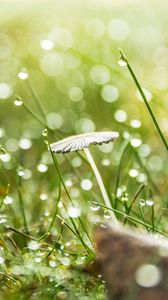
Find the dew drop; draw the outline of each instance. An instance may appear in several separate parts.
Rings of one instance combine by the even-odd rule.
[[[152,199],[148,199],[147,201],[146,199],[146,204],[149,206],[153,206],[154,204],[153,200]]]
[[[58,265],[57,264],[54,260],[50,260],[49,262],[49,266],[53,268],[54,268]]]
[[[42,132],[42,135],[46,137],[48,135],[48,131],[46,127]]]
[[[17,172],[18,176],[23,177],[25,173],[24,174],[24,170],[23,167],[19,166],[17,169]]]
[[[93,204],[90,205],[90,209],[93,211],[98,211],[100,208],[100,206],[96,204],[91,203]]]
[[[129,194],[125,193],[124,194],[121,198],[121,200],[125,202],[128,201],[128,195]]]
[[[122,57],[121,57],[118,62],[118,64],[122,67],[126,67],[127,65],[127,61]]]
[[[110,217],[110,214],[108,210],[105,210],[104,213],[104,218],[106,219],[110,219],[111,215]]]
[[[63,257],[61,260],[62,264],[65,266],[69,266],[71,264],[71,260],[67,257]]]
[[[140,199],[139,204],[141,205],[139,206],[143,206],[142,207],[146,205],[146,201],[144,199]]]
[[[29,75],[28,76],[27,70],[24,69],[18,73],[18,77],[22,80],[26,80],[27,79]]]
[[[8,205],[13,203],[14,199],[12,197],[8,196],[5,197],[3,202]]]
[[[87,179],[82,179],[81,184],[82,189],[87,191],[91,190],[93,185],[91,180]]]
[[[22,99],[20,98],[22,97],[16,96],[15,95],[14,105],[17,106],[21,106],[23,103]]]
[[[28,243],[28,248],[31,250],[38,250],[40,248],[40,244],[36,241],[32,240]]]

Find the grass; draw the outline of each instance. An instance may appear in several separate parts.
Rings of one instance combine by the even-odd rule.
[[[73,24],[66,18],[60,17],[67,22],[65,27],[74,35],[74,45],[66,49],[55,46],[50,52],[40,48],[38,40],[55,27],[55,16],[50,9],[44,13],[48,25],[40,29],[35,23],[28,26],[24,13],[21,20],[8,21],[5,26],[9,40],[15,42],[15,55],[11,53],[11,58],[18,64],[14,72],[9,68],[0,82],[8,82],[13,91],[10,97],[1,101],[0,118],[0,275],[1,282],[0,300],[8,299],[79,299],[83,300],[105,299],[105,285],[99,269],[95,267],[94,228],[100,224],[111,221],[111,215],[126,226],[132,226],[149,234],[154,233],[167,237],[167,177],[168,179],[166,128],[167,112],[165,112],[166,102],[160,102],[154,95],[159,94],[161,99],[167,99],[167,91],[152,83],[152,75],[156,70],[154,61],[149,66],[149,60],[137,52],[133,39],[137,38],[136,28],[141,29],[142,23],[131,27],[133,31],[129,40],[119,42],[111,39],[107,34],[98,38],[90,36],[91,32],[86,33],[81,21],[75,19]],[[72,134],[96,130],[100,131],[113,130],[120,132],[120,139],[114,143],[90,149],[95,159],[91,169],[85,155],[90,153],[73,153],[59,156],[52,153],[49,144],[57,140]],[[43,58],[51,54],[58,55],[64,70],[57,75],[51,76],[44,66]],[[135,83],[135,87],[124,69],[118,66],[118,46],[123,47],[128,54],[129,60],[121,50],[121,58]],[[29,77],[24,81],[17,79],[17,74],[23,66],[27,69]],[[152,91],[153,98],[150,104],[140,82],[146,82],[146,87]],[[103,73],[91,77],[90,73],[96,65],[103,66]],[[113,100],[103,88],[109,86],[116,94]],[[128,12],[128,23],[133,21],[135,7]],[[139,102],[136,98],[137,88],[144,102]],[[140,121],[140,127],[132,126],[130,121]],[[18,28],[24,33],[25,39],[17,32]],[[143,16],[143,23],[148,25],[148,20]],[[70,209],[75,211],[75,216],[70,214]],[[150,50],[146,45],[146,56]],[[6,58],[2,60],[6,68]],[[96,182],[95,173],[100,184]],[[132,66],[135,62],[135,68],[135,73]],[[108,16],[108,9],[104,15]],[[83,22],[87,25],[85,17]],[[100,170],[101,176],[96,172]],[[55,64],[49,65],[54,68]]]
[[[168,149],[168,145],[166,140],[159,125],[151,108],[146,97],[142,87],[141,86],[134,72],[125,55],[121,49],[120,48],[121,57],[121,61],[125,62],[126,65],[136,85],[145,104],[152,119],[153,123],[155,126],[162,141],[166,149],[167,151]]]

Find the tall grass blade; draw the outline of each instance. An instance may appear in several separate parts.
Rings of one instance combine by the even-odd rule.
[[[150,115],[155,126],[162,141],[167,151],[168,151],[168,145],[166,140],[162,132],[158,123],[152,110],[150,106],[143,90],[132,68],[128,61],[127,57],[125,55],[121,49],[119,49],[121,55],[121,59],[124,61],[125,61],[127,67],[138,89],[145,104]]]
[[[23,218],[24,228],[26,234],[29,235],[29,232],[26,218],[24,206],[24,203],[22,195],[22,191],[21,180],[21,176],[19,176],[19,182],[18,191],[19,201],[21,213]]]

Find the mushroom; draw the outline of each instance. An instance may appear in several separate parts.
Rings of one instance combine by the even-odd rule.
[[[75,151],[84,150],[86,156],[94,173],[101,191],[105,204],[107,207],[111,207],[111,203],[108,196],[106,191],[101,177],[97,167],[95,163],[88,147],[92,145],[107,143],[111,142],[115,140],[119,137],[119,133],[117,132],[110,131],[107,131],[103,132],[94,132],[76,135],[68,137],[64,139],[51,144],[50,147],[51,147],[51,151],[57,153],[66,153]],[[113,211],[110,211],[111,217],[114,224],[118,226],[118,221]]]

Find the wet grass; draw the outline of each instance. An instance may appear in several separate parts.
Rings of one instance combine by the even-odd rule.
[[[132,226],[149,234],[168,235],[167,224],[167,181],[168,177],[166,129],[165,112],[167,92],[154,86],[151,76],[144,72],[148,69],[153,74],[154,65],[149,66],[143,55],[130,51],[130,44],[133,45],[133,40],[121,42],[116,41],[111,45],[110,38],[105,35],[99,42],[102,47],[97,46],[98,40],[90,40],[90,31],[86,37],[83,29],[83,45],[76,27],[71,29],[77,41],[81,42],[67,48],[54,46],[50,53],[58,54],[64,64],[64,70],[58,75],[50,76],[40,62],[47,52],[44,48],[36,51],[32,39],[28,49],[20,35],[21,47],[17,41],[17,23],[25,33],[27,42],[30,32],[25,22],[15,20],[15,27],[9,22],[7,35],[15,41],[18,65],[13,73],[5,75],[1,82],[9,82],[9,87],[13,88],[12,95],[1,101],[0,118],[0,231],[0,299],[79,299],[83,300],[105,299],[105,286],[100,269],[95,263],[94,234],[95,227],[110,221],[113,212],[118,220],[126,226]],[[52,153],[50,144],[67,136],[94,130],[100,131],[113,130],[120,132],[120,138],[112,144],[90,148],[104,184],[103,189],[109,204],[105,204],[94,173],[87,160],[84,152],[59,155]],[[41,40],[42,29],[37,29],[41,32],[36,35],[35,30],[31,31],[32,38]],[[112,85],[113,98],[109,100],[109,94],[102,89]],[[119,53],[118,46],[128,49],[127,58],[123,52]],[[28,78],[21,78],[22,67],[29,69],[25,73]],[[94,70],[98,66],[102,68],[98,78]],[[145,82],[146,89],[152,90],[146,94],[140,82]],[[138,90],[144,103],[138,100],[137,91]],[[165,102],[158,99],[155,94],[159,94],[161,99],[165,97]],[[148,98],[149,94],[153,97],[151,104]],[[51,28],[56,26],[54,17]],[[141,26],[138,22],[135,27]],[[11,54],[13,61],[15,55]],[[67,28],[71,25],[67,22]]]

